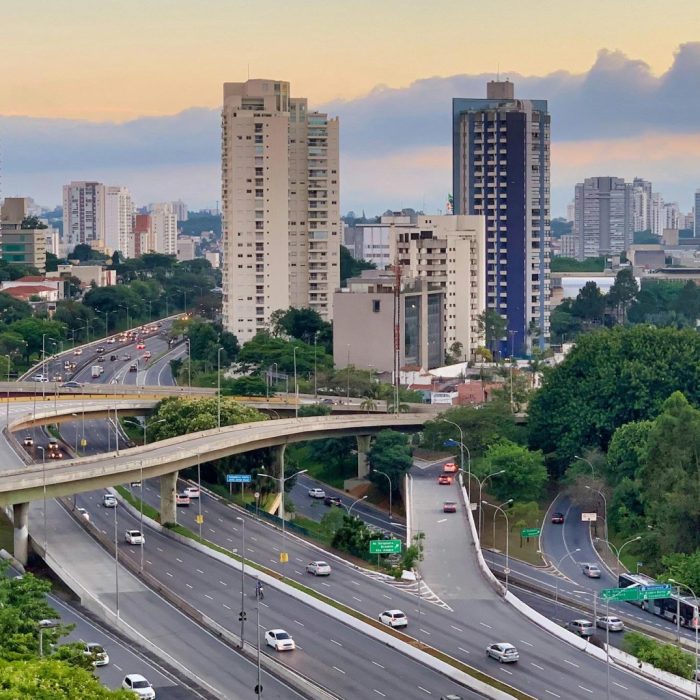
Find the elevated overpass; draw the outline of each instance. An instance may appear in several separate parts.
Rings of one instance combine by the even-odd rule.
[[[15,556],[25,563],[27,556],[29,502],[34,500],[64,496],[154,477],[161,477],[161,515],[163,523],[176,522],[175,499],[178,471],[205,462],[262,448],[274,448],[274,463],[269,466],[271,474],[279,478],[284,473],[284,452],[286,445],[307,440],[356,436],[358,440],[358,470],[366,469],[366,455],[371,437],[383,429],[418,431],[432,416],[428,414],[357,414],[353,415],[294,418],[254,422],[193,433],[122,451],[91,457],[14,467],[8,463],[0,473],[0,506],[12,506],[15,531]],[[73,407],[62,403],[61,407],[41,414],[21,416],[8,426],[9,431],[40,423],[76,419]],[[120,401],[119,410],[123,413],[142,412],[154,406],[154,401]],[[104,415],[112,406],[95,402],[86,409],[86,415]]]

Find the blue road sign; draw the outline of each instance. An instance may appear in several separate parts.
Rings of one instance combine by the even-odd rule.
[[[226,474],[226,483],[252,483],[252,476],[248,474]]]
[[[671,584],[657,584],[653,585],[648,585],[638,586],[641,590],[646,592],[651,591],[666,591],[670,592],[672,587]]]

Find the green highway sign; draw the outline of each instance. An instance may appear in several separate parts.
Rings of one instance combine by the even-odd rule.
[[[653,586],[632,586],[625,588],[619,588],[605,589],[601,590],[601,598],[605,600],[632,601],[640,601],[665,598],[669,597],[671,593],[671,586],[662,584]]]
[[[540,528],[525,528],[521,530],[520,536],[526,538],[539,536],[541,531]]]
[[[370,540],[370,546],[369,550],[370,554],[401,554],[401,540],[395,539],[391,540]]]

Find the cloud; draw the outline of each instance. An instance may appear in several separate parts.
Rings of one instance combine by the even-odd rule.
[[[655,76],[647,64],[616,51],[601,50],[590,70],[579,75],[560,71],[541,76],[507,75],[516,84],[516,97],[548,99],[552,118],[553,156],[553,212],[557,214],[572,195],[575,182],[587,176],[612,174],[650,178],[668,199],[678,199],[688,207],[692,191],[700,184],[700,175],[687,163],[697,163],[698,115],[700,111],[700,42],[681,44],[668,71]],[[219,197],[219,110],[194,107],[176,115],[141,118],[122,123],[12,117],[0,117],[0,140],[5,194],[28,194],[48,204],[60,201],[61,185],[72,179],[95,179],[129,186],[139,202],[182,198],[196,206],[211,206]],[[341,118],[341,163],[342,209],[376,211],[404,206],[442,208],[450,185],[451,98],[485,95],[485,85],[491,74],[423,78],[404,88],[378,86],[362,98],[334,101],[317,107]]]

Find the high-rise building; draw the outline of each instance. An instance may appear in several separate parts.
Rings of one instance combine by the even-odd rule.
[[[176,216],[178,221],[188,221],[188,208],[186,203],[181,200],[177,200],[172,202],[173,210]]]
[[[700,189],[696,189],[694,197],[694,237],[700,237]]]
[[[138,257],[145,253],[150,252],[155,250],[155,244],[153,234],[152,220],[150,214],[134,214],[132,220],[132,233],[130,237],[127,252],[127,257]]]
[[[127,188],[119,186],[106,186],[104,190],[104,235],[105,247],[109,252],[119,251],[124,257],[128,257],[129,240],[132,230],[133,205],[131,195]]]
[[[44,224],[31,223],[28,218],[29,214],[27,198],[16,197],[12,198],[4,198],[0,212],[0,257],[7,262],[31,266],[36,268],[43,273],[46,266],[46,233],[47,229]]]
[[[391,258],[391,231],[393,227],[407,226],[411,224],[411,217],[407,215],[396,214],[382,216],[379,223],[363,224],[357,224],[351,227],[346,226],[343,232],[343,243],[355,259],[368,261],[376,265],[377,269],[383,270],[393,262]]]
[[[652,193],[651,204],[651,218],[650,227],[653,234],[660,237],[666,227],[666,219],[664,201],[662,195],[659,193]]]
[[[575,188],[575,214],[573,234],[576,240],[577,258],[581,260],[620,253],[626,250],[633,241],[633,186],[622,178],[612,177],[593,177],[585,179],[583,183],[578,183]]]
[[[327,320],[332,319],[332,293],[339,284],[339,123],[325,114],[308,111],[306,98],[291,98],[289,82],[270,80],[249,80],[244,83],[225,83],[222,116],[222,161],[223,319],[225,327],[244,342],[267,327],[273,311],[294,307],[311,307]]]
[[[652,184],[652,183],[643,179],[638,177],[633,180],[632,186],[633,208],[633,231],[645,231],[651,229]]]
[[[66,248],[70,252],[77,244],[85,244],[98,249],[104,249],[104,233],[105,187],[102,183],[87,181],[74,181],[67,185],[63,185],[63,241]]]
[[[486,307],[497,311],[506,318],[508,338],[501,343],[501,351],[509,353],[512,347],[517,353],[530,348],[534,337],[542,348],[549,336],[550,197],[550,117],[546,100],[515,99],[513,83],[492,81],[487,85],[487,98],[453,98],[453,186],[455,214],[483,215],[486,219]]]
[[[172,206],[170,202],[151,204],[152,240],[152,251],[167,255],[177,255],[177,219]]]
[[[664,204],[664,213],[665,219],[664,228],[677,230],[681,228],[681,212],[677,202],[669,202]]]

